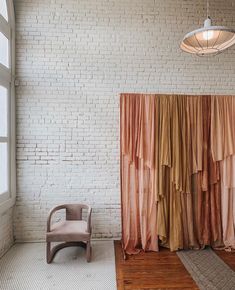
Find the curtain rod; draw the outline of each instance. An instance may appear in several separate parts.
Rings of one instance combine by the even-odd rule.
[[[233,96],[233,94],[186,94],[178,93],[180,94],[174,93],[132,93],[134,92],[130,93],[126,92],[124,93],[119,93],[119,96],[124,95],[148,95],[167,96],[169,95],[174,96],[178,95],[179,96],[203,96],[207,97],[214,96],[222,96],[220,97],[226,96],[230,96],[235,97],[235,92]]]

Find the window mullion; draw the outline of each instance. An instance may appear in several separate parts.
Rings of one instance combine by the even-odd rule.
[[[0,137],[0,143],[8,143],[9,141],[9,137]]]
[[[9,40],[11,36],[11,28],[8,22],[4,19],[2,15],[0,15],[0,30]]]
[[[3,87],[8,87],[11,82],[12,77],[11,76],[11,70],[8,68],[4,66],[0,63],[0,85],[5,86]]]

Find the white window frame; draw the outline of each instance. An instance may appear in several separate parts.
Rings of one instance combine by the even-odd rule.
[[[8,17],[8,22],[0,13],[0,30],[9,40],[9,68],[5,67],[4,65],[0,64],[0,84],[8,89],[8,138],[2,138],[2,141],[7,140],[8,146],[8,178],[9,176],[8,185],[9,191],[0,195],[0,213],[4,212],[15,204],[16,194],[16,153],[15,146],[16,148],[15,127],[15,20],[14,11],[13,0],[6,0],[7,5]]]

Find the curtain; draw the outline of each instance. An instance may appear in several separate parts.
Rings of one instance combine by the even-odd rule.
[[[234,232],[235,228],[235,129],[233,123],[235,119],[235,98],[231,96],[203,96],[136,94],[121,94],[120,103],[121,142],[120,146],[121,156],[121,187],[122,209],[122,237],[124,250],[130,254],[138,253],[141,249],[145,251],[158,251],[159,245],[167,247],[173,251],[180,249],[199,249],[209,245],[215,248],[223,248],[230,249],[235,248]]]

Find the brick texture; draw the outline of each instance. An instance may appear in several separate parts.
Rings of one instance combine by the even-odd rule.
[[[194,57],[179,50],[179,43],[185,33],[202,25],[205,18],[205,1],[181,0],[146,0],[15,0],[17,40],[16,45],[16,72],[19,83],[16,93],[17,102],[17,201],[14,216],[14,227],[16,240],[41,240],[45,238],[45,224],[48,211],[52,206],[66,202],[77,202],[88,203],[94,208],[93,217],[93,238],[108,238],[119,237],[121,232],[120,219],[119,141],[119,92],[145,92],[205,94],[235,94],[235,51],[234,47],[215,57],[204,58]],[[231,0],[223,1],[216,0],[211,3],[211,16],[218,25],[235,26],[235,2]]]

